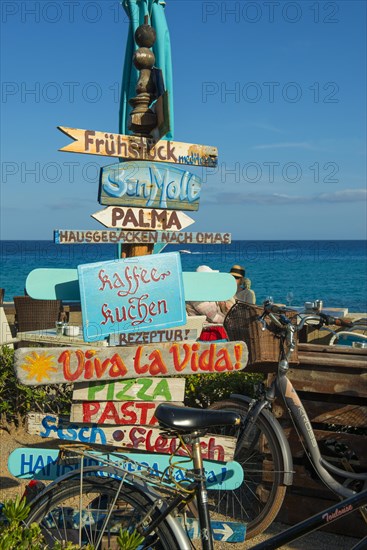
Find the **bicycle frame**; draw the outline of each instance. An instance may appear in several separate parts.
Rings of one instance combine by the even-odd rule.
[[[336,504],[293,526],[279,534],[261,543],[251,547],[251,550],[273,550],[278,548],[289,542],[293,541],[304,535],[321,528],[357,510],[361,507],[367,505],[367,489],[359,493],[354,495],[338,504]],[[352,550],[362,550],[366,541],[365,537],[361,542],[356,545]]]
[[[355,491],[347,488],[337,481],[330,474],[328,470],[344,478],[363,479],[367,479],[365,474],[358,474],[340,469],[330,464],[322,457],[312,426],[305,409],[295,389],[291,382],[287,377],[285,372],[279,372],[274,382],[276,394],[281,396],[289,412],[292,421],[301,434],[310,456],[313,465],[320,478],[329,488],[343,498],[347,498],[355,494]]]
[[[286,377],[289,369],[288,362],[284,358],[279,363],[277,375],[271,384],[266,390],[262,399],[254,400],[242,430],[246,430],[247,426],[255,421],[264,408],[271,408],[271,405],[277,396],[281,397],[290,415],[292,421],[295,427],[301,434],[313,465],[317,473],[322,480],[330,489],[343,498],[347,498],[355,494],[355,491],[349,489],[337,481],[329,472],[344,478],[345,479],[363,480],[367,481],[367,476],[365,473],[361,474],[343,470],[336,467],[328,462],[322,457],[312,426],[302,402],[290,380]],[[241,396],[234,395],[230,397],[237,398]]]

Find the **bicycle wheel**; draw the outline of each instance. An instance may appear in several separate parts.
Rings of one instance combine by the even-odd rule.
[[[235,459],[242,467],[244,471],[244,480],[241,486],[235,490],[221,491],[209,491],[209,498],[212,518],[227,521],[238,521],[247,525],[246,540],[262,532],[272,523],[280,509],[284,499],[286,488],[282,483],[282,473],[284,469],[282,454],[279,442],[266,417],[267,411],[263,411],[249,431],[237,444]],[[217,410],[230,409],[243,416],[247,415],[248,405],[244,402],[228,400],[212,404],[209,408]],[[238,428],[219,428],[220,434],[238,436]]]
[[[80,477],[69,479],[48,490],[31,504],[31,511],[27,520],[28,525],[34,522],[38,523],[49,547],[53,548],[57,542],[78,544],[82,548],[104,549],[114,550],[119,548],[117,541],[120,529],[131,532],[140,527],[146,521],[150,522],[159,516],[159,511],[152,505],[152,501],[145,496],[141,489],[127,482],[110,478],[101,478],[94,476],[83,477],[82,484]],[[164,520],[148,538],[139,546],[139,550],[148,549],[170,550],[177,547],[176,540],[167,524]]]

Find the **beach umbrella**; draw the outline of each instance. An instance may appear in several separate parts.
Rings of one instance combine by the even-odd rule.
[[[173,139],[173,100],[172,67],[170,39],[168,28],[165,16],[165,0],[121,0],[122,5],[129,17],[130,23],[125,55],[121,93],[119,123],[119,130],[121,134],[128,135],[133,133],[128,129],[129,117],[132,108],[127,101],[132,98],[137,94],[135,88],[139,77],[139,73],[132,62],[134,52],[138,47],[134,39],[134,34],[137,28],[144,23],[145,16],[149,15],[150,24],[154,27],[157,37],[152,49],[156,59],[155,66],[162,71],[165,87],[169,94],[170,122],[170,132],[165,135],[163,139]]]

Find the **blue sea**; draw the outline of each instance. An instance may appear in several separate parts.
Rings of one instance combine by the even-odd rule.
[[[272,296],[275,302],[301,306],[305,301],[322,300],[325,307],[346,307],[351,312],[367,312],[367,242],[362,240],[351,241],[246,241],[234,241],[229,245],[167,245],[165,252],[180,251],[183,271],[194,271],[198,265],[206,265],[227,273],[233,264],[243,265],[246,269],[246,276],[250,278],[259,304],[268,296]],[[1,266],[0,287],[5,288],[5,301],[12,301],[13,296],[24,294],[25,279],[31,270],[41,267],[68,268],[76,267],[81,264],[113,259],[117,253],[117,245],[99,244],[58,245],[50,241],[0,241]],[[294,294],[290,301],[290,293]]]

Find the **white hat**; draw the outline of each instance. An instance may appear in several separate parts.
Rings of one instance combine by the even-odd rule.
[[[214,270],[209,267],[210,266],[203,265],[201,266],[199,266],[196,270],[196,272],[219,272],[219,270]]]

